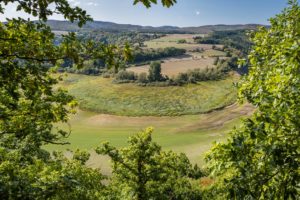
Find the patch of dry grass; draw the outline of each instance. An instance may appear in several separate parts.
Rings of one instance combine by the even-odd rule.
[[[170,77],[178,75],[180,73],[186,72],[189,70],[197,69],[198,68],[203,69],[207,67],[210,68],[216,67],[213,65],[214,59],[215,58],[207,57],[206,58],[190,59],[192,58],[186,59],[173,59],[165,60],[163,64],[162,62],[161,68],[162,66],[162,74],[166,75]],[[132,71],[138,74],[144,72],[148,73],[149,67],[151,66],[147,65],[143,65],[145,66],[131,67],[126,70],[131,71]]]

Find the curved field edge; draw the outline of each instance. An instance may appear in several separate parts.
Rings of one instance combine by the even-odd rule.
[[[210,112],[217,109],[223,108],[234,103],[236,101],[237,93],[233,83],[239,79],[238,75],[233,74],[224,80],[201,82],[197,84],[191,84],[183,86],[157,87],[143,87],[132,84],[113,84],[111,79],[107,79],[100,77],[71,74],[68,74],[58,86],[68,90],[70,94],[75,96],[79,103],[80,109],[104,114],[108,114],[124,116],[169,116],[192,115]]]
[[[234,104],[221,110],[205,114],[178,116],[172,117],[168,116],[162,117],[132,117],[120,116],[101,114],[79,110],[77,114],[71,117],[69,124],[58,124],[57,126],[67,131],[71,128],[72,134],[64,140],[71,144],[59,146],[55,145],[47,145],[45,148],[51,151],[54,150],[65,151],[69,149],[73,150],[80,149],[87,149],[92,155],[87,165],[93,167],[100,167],[105,174],[109,174],[111,170],[108,158],[95,154],[93,149],[103,142],[107,141],[118,148],[126,146],[129,137],[145,128],[150,126],[154,127],[153,139],[166,150],[172,150],[176,152],[182,152],[186,154],[193,163],[203,164],[203,159],[204,153],[210,149],[214,141],[224,141],[227,137],[227,133],[235,127],[240,126],[241,120],[251,115],[255,108],[249,104],[240,105]]]

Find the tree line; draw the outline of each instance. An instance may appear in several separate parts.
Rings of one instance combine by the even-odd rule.
[[[129,83],[137,83],[138,86],[159,86],[163,87],[170,86],[181,86],[187,84],[195,84],[202,81],[220,80],[226,77],[231,68],[230,68],[227,60],[223,60],[221,59],[219,63],[216,63],[217,66],[208,67],[201,69],[200,68],[180,73],[176,76],[172,77],[167,76],[162,74],[161,69],[161,62],[159,61],[151,62],[149,68],[148,73],[144,72],[139,74],[135,74],[134,72],[130,71],[122,70],[118,72],[115,76],[115,80],[113,82],[118,84]]]
[[[124,69],[128,66],[133,64],[134,65],[141,65],[150,64],[151,61],[171,57],[184,55],[186,52],[186,50],[172,47],[166,47],[168,48],[154,49],[143,49],[139,48],[131,49],[131,59],[125,62],[120,62],[120,66],[119,67],[120,69]],[[104,74],[108,71],[105,59],[97,58],[85,60],[84,65],[82,68],[78,69],[71,59],[69,58],[65,58],[62,63],[59,69],[59,71],[63,72],[76,73],[90,75],[99,75]]]
[[[233,31],[216,31],[212,33],[207,36],[202,37],[200,36],[195,37],[194,40],[196,43],[205,44],[213,44],[211,45],[221,44],[225,45],[225,49],[229,47],[236,49],[243,53],[244,56],[248,54],[251,47],[252,43],[247,35],[247,33],[251,31],[252,30],[237,30]]]

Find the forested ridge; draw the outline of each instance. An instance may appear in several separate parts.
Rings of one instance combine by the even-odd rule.
[[[217,31],[232,31],[250,29],[256,29],[257,27],[263,25],[257,24],[235,25],[211,25],[196,27],[183,27],[183,28],[172,26],[165,26],[157,27],[145,26],[141,26],[129,24],[118,24],[110,22],[106,22],[98,21],[88,22],[81,28],[78,27],[76,23],[72,23],[68,21],[48,20],[46,24],[50,26],[52,30],[57,31],[68,31],[75,32],[79,31],[86,32],[94,32],[103,31],[111,33],[117,32],[120,33],[136,33],[134,32],[149,33],[171,34],[178,33],[182,34],[186,33],[207,34]]]
[[[81,40],[73,33],[63,34],[58,42],[50,27],[46,25],[47,19],[54,14],[60,14],[67,20],[77,23],[80,28],[92,18],[80,7],[72,7],[67,0],[3,0],[0,5],[0,14],[6,13],[5,6],[15,2],[18,11],[22,11],[40,20],[33,22],[19,18],[0,24],[0,199],[7,199],[134,199],[138,200],[155,199],[278,199],[299,199],[300,169],[299,153],[300,111],[300,6],[296,0],[289,0],[287,8],[270,20],[270,28],[261,27],[256,31],[249,33],[249,41],[242,37],[242,41],[251,44],[250,50],[244,51],[247,57],[239,61],[240,66],[249,65],[249,73],[237,84],[239,100],[248,102],[256,107],[255,113],[243,121],[242,126],[232,130],[225,142],[215,144],[206,156],[206,168],[192,164],[185,154],[164,150],[152,138],[154,128],[146,128],[128,139],[127,147],[117,148],[107,142],[94,147],[97,154],[109,156],[112,161],[112,174],[108,176],[104,175],[97,169],[91,168],[86,164],[90,156],[89,152],[81,150],[73,151],[71,157],[67,158],[63,152],[52,152],[45,150],[44,145],[63,145],[68,143],[63,140],[73,133],[59,128],[58,123],[68,123],[69,116],[76,111],[77,102],[68,92],[55,86],[63,77],[56,71],[66,62],[78,69],[82,69],[87,61],[100,59],[104,67],[117,73],[124,65],[132,60],[134,53],[128,44],[110,44],[95,40]],[[160,3],[167,8],[176,4],[177,0],[133,0],[134,4],[141,3],[148,8],[153,4]],[[153,63],[147,80],[153,81],[163,79],[157,63]],[[216,32],[209,36],[221,40],[229,32]],[[235,45],[235,38],[226,41],[231,45]],[[207,185],[203,184],[203,178],[210,181]],[[199,42],[208,38],[198,38]],[[173,49],[177,53],[183,50]]]

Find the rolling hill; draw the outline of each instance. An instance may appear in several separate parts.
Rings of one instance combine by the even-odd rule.
[[[257,24],[223,25],[211,25],[195,27],[182,27],[184,28],[173,26],[162,26],[160,27],[144,26],[128,24],[119,24],[111,22],[95,21],[89,22],[80,29],[75,22],[73,23],[66,21],[50,20],[46,23],[55,31],[77,31],[81,30],[86,31],[97,31],[102,30],[100,31],[123,32],[148,32],[171,33],[190,33],[205,34],[210,33],[214,31],[237,30],[251,29],[255,29],[259,26],[264,26]]]

